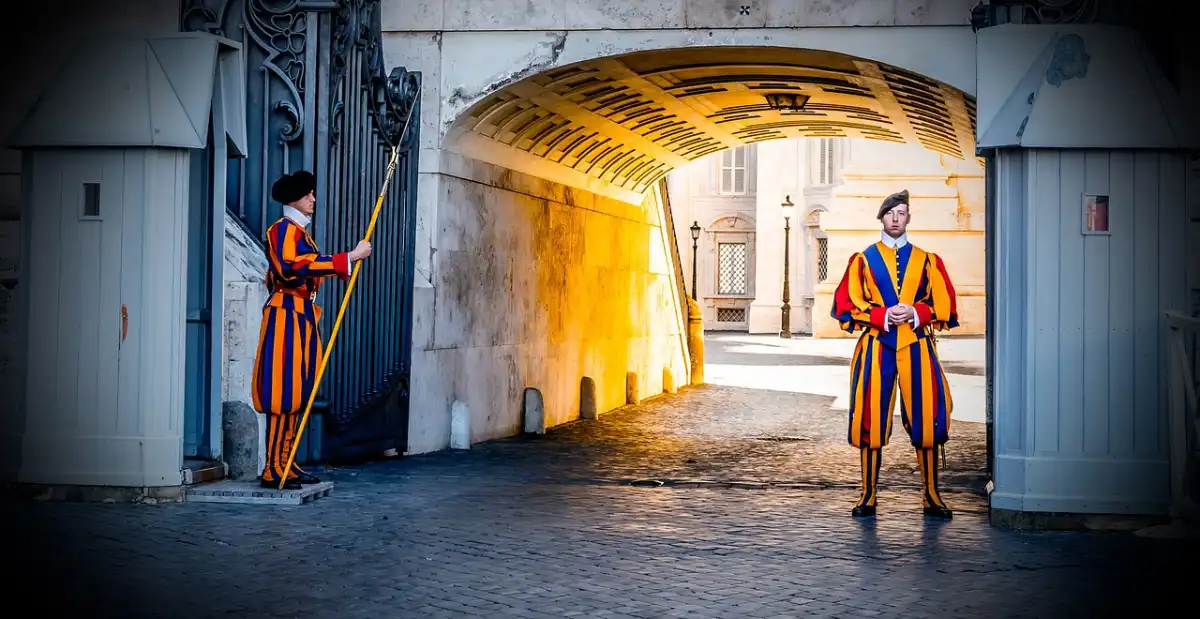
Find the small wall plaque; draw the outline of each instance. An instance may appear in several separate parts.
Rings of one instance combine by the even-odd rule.
[[[1111,235],[1109,228],[1109,196],[1097,194],[1083,194],[1083,235]]]

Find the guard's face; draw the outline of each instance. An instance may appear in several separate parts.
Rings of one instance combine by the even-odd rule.
[[[910,219],[907,205],[902,204],[893,208],[883,215],[882,220],[883,228],[888,235],[894,238],[898,237],[905,233]]]
[[[292,205],[305,216],[311,217],[315,210],[315,197],[314,192],[310,192]]]

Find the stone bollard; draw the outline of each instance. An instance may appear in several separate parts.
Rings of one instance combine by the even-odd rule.
[[[585,376],[581,379],[580,388],[580,419],[597,419],[598,415],[596,393],[596,386],[594,380],[590,377]]]
[[[530,387],[525,389],[523,400],[523,408],[524,432],[528,434],[545,434],[546,427],[545,422],[544,400],[542,394],[538,389]]]
[[[626,405],[637,405],[640,401],[639,377],[636,372],[627,372],[626,381]]]
[[[260,455],[260,415],[248,404],[236,401],[223,402],[222,428],[223,434],[223,459],[228,467],[228,478],[232,480],[251,480],[257,478],[263,470]]]
[[[690,384],[695,386],[704,384],[704,350],[702,313],[696,301],[688,297],[688,308],[687,339],[689,351],[691,368],[691,377]]]
[[[673,372],[670,367],[663,367],[662,385],[663,393],[673,394],[677,392]]]
[[[451,428],[450,445],[452,449],[466,450],[470,449],[470,414],[468,406],[463,401],[455,401],[452,406],[451,415]]]

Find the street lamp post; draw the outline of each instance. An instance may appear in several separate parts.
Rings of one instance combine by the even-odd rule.
[[[783,274],[783,287],[781,311],[782,315],[780,337],[789,340],[792,336],[790,328],[790,220],[793,215],[795,206],[790,200],[790,195],[785,197],[785,201],[780,205],[785,221],[784,265]]]
[[[692,299],[697,302],[697,247],[698,239],[700,235],[701,228],[695,220],[690,229],[693,242],[692,281]]]

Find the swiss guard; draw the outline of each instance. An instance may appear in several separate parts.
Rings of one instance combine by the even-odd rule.
[[[300,417],[314,386],[316,372],[322,355],[322,340],[318,328],[323,309],[314,302],[323,278],[333,275],[349,280],[352,264],[371,255],[371,243],[362,240],[352,251],[329,255],[321,253],[307,229],[316,208],[314,175],[306,170],[281,177],[272,186],[272,198],[283,205],[283,216],[266,231],[266,252],[269,263],[265,279],[269,297],[264,306],[252,383],[253,405],[258,412],[267,416],[266,459],[261,478],[261,486],[276,489],[286,477],[284,489],[297,489],[303,484],[318,483],[320,479],[307,473],[295,464],[285,473]]]
[[[938,449],[947,442],[952,403],[950,387],[938,357],[934,331],[944,331],[958,326],[955,290],[941,257],[912,245],[906,235],[910,219],[908,190],[887,196],[876,214],[882,225],[881,239],[851,256],[836,292],[831,313],[846,332],[861,331],[851,363],[850,400],[848,442],[861,452],[862,494],[851,514],[855,517],[870,517],[876,514],[877,492],[882,450],[888,443],[892,429],[897,382],[900,393],[903,425],[916,451],[916,457],[922,476],[924,515],[947,520],[953,516],[938,492]]]

